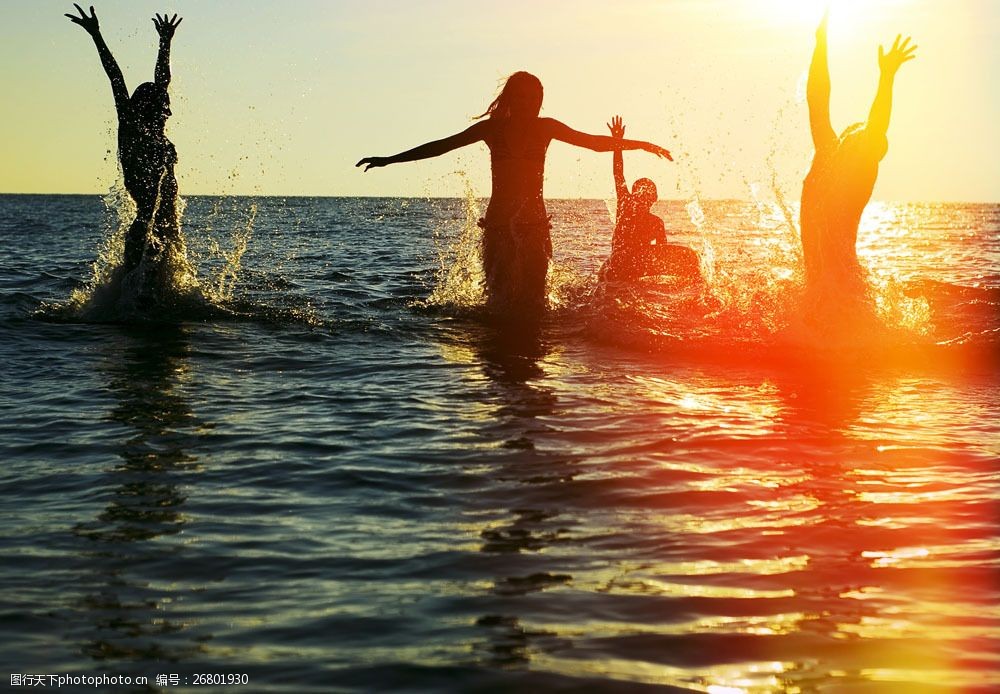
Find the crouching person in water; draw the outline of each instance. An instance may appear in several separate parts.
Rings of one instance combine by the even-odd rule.
[[[142,83],[129,95],[122,72],[100,33],[99,22],[92,6],[89,17],[79,5],[74,5],[80,15],[65,14],[71,21],[81,26],[91,35],[112,88],[118,119],[118,154],[126,189],[136,206],[137,216],[126,233],[121,271],[122,279],[131,275],[142,265],[146,265],[144,272],[158,274],[167,258],[169,246],[181,243],[176,208],[178,188],[174,172],[177,157],[175,147],[165,136],[165,122],[171,114],[168,88],[171,76],[169,63],[171,39],[182,19],[158,15],[153,19],[159,38],[159,48],[153,82]],[[140,293],[148,291],[152,283],[162,282],[162,278],[144,276],[131,281],[138,281]]]
[[[601,268],[599,276],[602,280],[633,282],[645,276],[671,275],[689,283],[700,283],[702,279],[697,254],[685,246],[667,243],[664,222],[650,210],[658,198],[655,182],[647,178],[636,179],[630,192],[625,181],[622,149],[615,148],[613,158],[613,170],[617,199],[616,227],[613,234],[611,255]],[[614,139],[623,139],[625,128],[620,117],[616,115],[608,126]]]

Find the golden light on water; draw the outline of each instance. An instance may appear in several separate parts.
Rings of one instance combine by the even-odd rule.
[[[976,494],[943,478],[933,447],[946,445],[954,434],[947,426],[957,405],[943,391],[928,399],[927,382],[903,378],[865,392],[857,406],[833,416],[837,432],[828,432],[830,446],[841,443],[856,456],[862,448],[876,457],[861,464],[830,462],[818,468],[801,462],[796,475],[786,466],[712,469],[664,459],[664,470],[713,472],[708,480],[690,479],[684,486],[704,493],[743,496],[747,513],[721,518],[710,513],[680,513],[669,505],[647,522],[666,530],[667,536],[693,538],[757,530],[762,537],[775,530],[790,546],[799,546],[798,533],[843,528],[816,546],[806,541],[809,551],[763,558],[732,556],[726,559],[651,561],[603,581],[595,589],[620,594],[680,599],[740,601],[789,600],[799,608],[759,617],[711,617],[644,626],[642,631],[658,635],[723,633],[767,639],[760,647],[779,655],[787,642],[820,634],[844,644],[845,668],[810,674],[810,662],[758,661],[725,665],[682,668],[607,658],[581,667],[625,680],[667,684],[708,692],[801,692],[800,683],[820,674],[833,685],[887,687],[931,680],[944,692],[959,691],[970,683],[954,661],[955,644],[968,643],[973,652],[992,632],[964,607],[941,602],[961,583],[961,572],[976,566],[979,556],[996,551],[996,543],[970,543],[955,535],[953,514],[967,514]],[[673,410],[683,420],[700,411],[736,421],[747,416],[757,424],[757,434],[774,426],[766,422],[790,416],[771,384],[743,391],[744,397],[725,396],[716,388],[693,388],[690,379],[676,383],[664,378],[631,378],[651,407]],[[634,631],[635,625],[609,623],[587,624],[588,633],[609,638]],[[544,658],[546,665],[568,671],[568,662]],[[577,590],[592,586],[582,575],[573,580]],[[825,582],[844,587],[831,595],[824,595]],[[934,639],[947,639],[950,650],[935,649]],[[540,628],[559,633],[559,624],[543,624]],[[771,490],[767,498],[753,497],[761,489]],[[873,661],[885,665],[875,668],[859,666]],[[891,445],[880,443],[886,436],[899,443]],[[989,518],[965,519],[988,525]]]

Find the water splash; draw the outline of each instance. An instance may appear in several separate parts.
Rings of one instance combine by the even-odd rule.
[[[104,234],[91,270],[91,276],[83,286],[73,290],[65,303],[42,305],[41,312],[45,315],[66,320],[122,322],[141,321],[169,322],[232,315],[234,310],[228,305],[233,297],[243,256],[248,248],[257,211],[253,202],[243,216],[237,216],[230,233],[229,251],[223,250],[215,239],[208,241],[207,257],[189,251],[187,240],[182,232],[176,239],[165,241],[152,237],[147,241],[155,252],[146,254],[137,268],[125,275],[122,268],[126,234],[136,216],[136,208],[120,177],[112,188],[102,199],[105,207]],[[187,202],[179,196],[174,205],[178,225],[181,230]],[[199,261],[216,268],[207,278],[199,278]]]
[[[656,350],[668,344],[724,348],[738,343],[764,349],[779,343],[810,351],[849,352],[919,340],[931,332],[931,310],[925,298],[909,296],[906,283],[892,275],[870,275],[866,293],[855,301],[837,301],[809,295],[805,289],[796,211],[779,186],[773,160],[768,160],[770,175],[761,183],[748,183],[750,201],[704,203],[694,188],[681,209],[697,232],[692,245],[700,248],[699,259],[705,283],[697,287],[681,285],[666,278],[649,278],[627,286],[598,282],[594,273],[583,271],[579,257],[550,263],[546,294],[551,313],[559,324],[588,324],[588,329],[617,343],[624,341]],[[461,228],[442,220],[435,229],[438,265],[432,295],[418,305],[442,308],[450,312],[479,314],[485,306],[480,227],[481,204],[467,180]],[[607,224],[601,209],[601,221],[574,218],[575,229]],[[610,218],[612,205],[603,202]]]
[[[222,199],[215,201],[209,219],[209,225],[207,230],[211,230],[218,219],[236,219],[231,224],[228,234],[230,241],[228,250],[224,249],[214,237],[209,240],[208,254],[211,259],[222,260],[210,279],[202,284],[202,293],[214,303],[223,304],[230,302],[233,298],[242,264],[242,260],[249,246],[255,221],[258,213],[258,206],[256,202],[250,202],[242,214],[224,214]]]
[[[886,327],[907,332],[917,336],[930,336],[934,330],[931,307],[928,299],[922,296],[910,296],[907,292],[908,284],[893,277],[880,277],[869,275],[869,292],[873,302],[876,314]]]
[[[750,202],[714,202],[703,205],[697,196],[674,207],[673,215],[687,216],[701,238],[709,237],[714,243],[703,244],[702,269],[707,282],[700,292],[651,278],[626,286],[597,287],[593,293],[597,309],[591,326],[596,334],[619,344],[633,344],[653,351],[684,349],[729,351],[735,345],[761,351],[762,356],[782,354],[788,356],[822,355],[852,359],[864,354],[890,355],[929,344],[934,332],[932,302],[912,287],[898,267],[867,272],[863,291],[851,296],[846,292],[809,292],[805,286],[797,228],[788,222],[788,212],[780,201],[767,199],[765,187],[750,187]],[[866,264],[886,265],[888,248],[899,248],[895,236],[891,245],[880,239],[879,251]],[[884,216],[879,221],[897,233],[896,222],[886,222]],[[880,226],[880,237],[887,235]]]
[[[546,283],[546,296],[549,308],[555,311],[573,311],[578,309],[587,301],[593,290],[596,280],[596,275],[581,272],[568,264],[554,261],[550,263]]]
[[[433,236],[438,258],[433,290],[428,298],[419,304],[428,307],[457,309],[461,311],[477,310],[485,304],[485,278],[482,261],[481,230],[478,225],[481,214],[480,205],[470,181],[463,172],[456,172],[463,180],[465,191],[463,202],[464,216],[458,234],[454,234],[453,226],[444,221],[437,222],[434,227]]]
[[[716,254],[714,245],[710,241],[709,235],[705,233],[705,227],[706,219],[698,193],[694,192],[684,207],[692,224],[695,228],[701,241],[701,249],[698,255],[700,268],[703,277],[710,286],[716,275]]]
[[[115,269],[121,265],[123,258],[125,232],[136,215],[136,206],[124,186],[123,181],[120,176],[111,189],[101,198],[105,208],[104,223],[104,232],[96,258],[92,265],[92,276],[85,286],[72,291],[69,302],[70,306],[79,309],[86,305],[97,289],[110,283],[114,274]]]

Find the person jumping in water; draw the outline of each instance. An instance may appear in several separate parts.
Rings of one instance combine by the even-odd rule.
[[[126,233],[121,271],[125,278],[140,266],[144,258],[158,266],[166,254],[167,245],[180,243],[180,233],[176,207],[178,189],[174,171],[177,158],[175,147],[166,137],[164,131],[166,120],[171,114],[168,88],[171,76],[169,62],[171,41],[181,18],[158,15],[152,20],[159,36],[159,48],[153,82],[141,83],[129,97],[122,72],[100,33],[98,17],[91,5],[89,17],[78,4],[74,4],[80,16],[65,14],[71,21],[83,27],[93,39],[106,74],[110,80],[118,118],[118,153],[126,189],[137,207],[137,216]]]
[[[877,176],[879,163],[888,150],[887,133],[890,117],[894,78],[901,65],[915,57],[916,46],[910,46],[910,37],[903,40],[898,35],[888,53],[880,45],[878,53],[880,76],[877,92],[866,123],[857,123],[846,128],[838,139],[830,121],[830,82],[827,54],[827,15],[823,16],[816,33],[816,43],[807,80],[807,98],[811,132],[816,154],[804,180],[801,200],[800,223],[807,289],[824,295],[841,296],[845,293],[856,296],[863,295],[865,286],[855,247],[859,222],[864,209],[870,199]]]
[[[611,254],[599,272],[599,278],[614,281],[635,281],[645,276],[670,275],[681,278],[686,282],[701,282],[698,256],[688,247],[667,243],[664,221],[650,210],[658,198],[656,184],[648,178],[636,179],[630,192],[625,181],[622,149],[615,149],[613,156],[613,171],[617,200],[616,225],[613,233]],[[614,116],[608,126],[614,139],[624,139],[625,127],[620,116]]]
[[[434,157],[477,142],[484,142],[490,150],[492,178],[491,198],[485,215],[479,223],[483,230],[482,255],[486,281],[487,305],[491,312],[521,317],[540,314],[545,305],[545,284],[551,252],[550,225],[543,198],[544,163],[547,149],[552,139],[595,151],[630,150],[641,149],[671,160],[668,150],[648,142],[581,133],[555,119],[539,117],[543,96],[543,86],[535,75],[521,71],[510,76],[499,94],[479,118],[485,118],[459,133],[388,157],[365,157],[356,164],[366,169]]]

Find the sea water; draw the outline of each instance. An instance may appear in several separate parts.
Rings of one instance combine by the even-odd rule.
[[[198,673],[249,678],[213,692],[412,691],[986,692],[1000,688],[1000,317],[1000,205],[870,204],[857,243],[877,323],[843,329],[803,299],[793,213],[755,201],[660,202],[670,239],[699,251],[706,288],[679,288],[655,278],[633,287],[597,286],[595,273],[610,249],[611,222],[606,201],[552,201],[554,249],[547,319],[535,330],[484,320],[475,223],[483,204],[476,199],[188,198],[182,224],[202,305],[129,317],[81,314],[118,223],[96,196],[0,196],[0,647],[9,673],[147,676],[149,686],[113,686],[107,691],[194,691]]]

